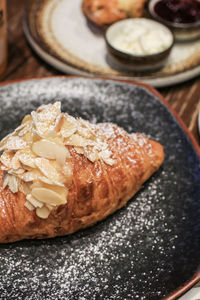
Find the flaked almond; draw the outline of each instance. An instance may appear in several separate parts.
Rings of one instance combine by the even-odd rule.
[[[13,153],[4,151],[0,158],[1,163],[8,168],[10,168],[12,159],[13,157]]]
[[[44,187],[44,185],[41,181],[37,180],[38,181],[34,181],[30,186],[31,191],[32,189],[38,187],[36,188],[40,187]]]
[[[5,187],[8,186],[9,180],[10,175],[8,174],[6,174],[3,181],[3,187],[2,185],[3,189],[7,188]]]
[[[33,137],[33,135],[31,131],[27,131],[23,136],[23,138],[26,142],[28,144],[32,143]]]
[[[8,140],[12,137],[13,137],[17,136],[18,132],[26,126],[23,124],[22,124],[19,126],[12,132],[3,138],[0,142],[0,148],[7,143]]]
[[[28,195],[30,193],[31,189],[30,188],[30,184],[25,182],[21,180],[20,179],[19,186],[19,191],[26,195]]]
[[[33,188],[32,191],[32,195],[38,200],[44,203],[46,203],[52,205],[58,205],[65,204],[67,202],[66,198],[63,197],[57,193],[52,190],[45,188]]]
[[[25,149],[27,150],[20,151],[19,154],[19,159],[21,163],[29,167],[34,168],[36,167],[35,162],[34,163],[35,156],[30,149]]]
[[[13,175],[9,177],[9,180],[8,185],[10,189],[13,193],[17,193],[18,191],[18,180],[16,176]]]
[[[48,178],[53,181],[62,181],[62,180],[61,176],[48,160],[44,158],[36,158],[35,161],[35,163],[39,170]]]
[[[56,131],[53,129],[49,130],[42,138],[47,139],[53,139],[57,138],[57,134],[58,135]]]
[[[40,176],[38,179],[44,183],[51,185],[55,185],[58,186],[63,187],[66,186],[62,183],[57,181],[53,181],[44,176]]]
[[[80,154],[84,154],[84,148],[82,147],[74,147],[74,148],[76,152],[76,153]]]
[[[109,165],[111,166],[115,164],[115,160],[114,160],[110,158],[106,158],[108,159],[104,159],[104,162]]]
[[[57,193],[64,199],[66,199],[68,191],[66,188],[67,187],[62,187],[57,185],[53,185],[43,181],[43,182],[39,180],[38,181],[34,181],[30,186],[31,190],[33,190],[35,188],[44,188],[52,190]]]
[[[29,193],[26,197],[26,198],[35,208],[40,207],[40,208],[43,207],[43,203],[42,203],[36,199],[30,194]]]
[[[60,133],[63,138],[67,138],[74,134],[77,130],[77,127],[76,122],[74,118],[70,118],[65,116],[64,120],[63,121],[62,126],[60,130]]]
[[[28,122],[31,122],[32,120],[31,114],[30,116],[29,114],[25,116],[22,121],[22,124],[24,124]]]
[[[71,185],[73,176],[73,173],[71,165],[69,163],[65,163],[65,164],[62,171],[64,175],[65,179],[65,183],[67,186]]]
[[[43,139],[41,140],[36,142],[32,145],[32,149],[35,154],[41,157],[49,159],[56,159],[60,164],[64,164],[66,158],[70,158],[70,154],[68,150],[64,145],[60,145],[54,142],[47,140]]]
[[[61,115],[58,115],[55,121],[55,123],[53,129],[55,132],[59,132],[61,129],[64,121],[64,117],[63,114],[59,114]]]
[[[110,158],[111,154],[112,156],[112,152],[110,150],[106,149],[106,150],[101,151],[98,153],[99,157],[103,159],[107,159]]]
[[[68,145],[74,146],[77,147],[84,147],[88,145],[88,140],[87,140],[81,136],[77,134],[74,134],[67,139],[65,139],[65,144]]]
[[[24,204],[24,205],[28,210],[32,211],[36,208],[28,201],[27,200]]]
[[[28,182],[36,180],[41,176],[41,174],[38,170],[34,169],[34,170],[26,172],[21,176],[21,179],[25,181],[26,182]]]
[[[52,130],[55,124],[56,118],[59,116],[60,112],[60,106],[61,106],[60,102],[57,102],[53,104],[43,105],[36,111],[38,112],[32,112],[31,115],[33,119],[33,123],[35,127],[35,128],[39,135],[43,135],[47,134],[50,130]]]
[[[19,160],[19,152],[17,151],[13,157],[11,163],[10,168],[14,169],[15,170],[20,169],[21,168],[21,164]]]
[[[27,144],[23,139],[17,136],[10,136],[6,142],[1,148],[0,146],[0,151],[5,150],[9,150],[11,151],[18,150],[26,148]]]
[[[97,152],[93,151],[87,151],[86,153],[86,157],[92,162],[94,162],[98,159]]]
[[[87,139],[89,139],[91,136],[91,134],[89,130],[88,129],[88,128],[79,127],[78,130],[78,134]]]
[[[28,127],[28,123],[27,126],[21,130],[18,134],[19,137],[22,137],[30,131],[31,124],[30,123]]]
[[[47,207],[43,206],[42,208],[37,208],[36,210],[36,214],[39,218],[46,219],[47,219],[50,213],[50,211]]]
[[[3,149],[3,146],[6,144],[10,137],[15,136],[15,132],[12,132],[6,136],[0,141],[0,151],[3,151],[1,149]]]
[[[25,170],[22,168],[14,169],[10,168],[12,169],[8,169],[7,172],[10,174],[14,175],[19,176],[19,177],[25,173]]]
[[[51,211],[54,209],[54,206],[47,204],[44,205]]]

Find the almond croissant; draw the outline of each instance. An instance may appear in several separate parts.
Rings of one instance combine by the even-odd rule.
[[[109,123],[104,123],[95,125],[81,119],[76,119],[66,114],[60,113],[60,102],[53,105],[46,105],[41,107],[36,111],[25,117],[21,125],[13,133],[2,140],[0,144],[0,149],[3,153],[0,159],[0,243],[12,242],[23,239],[46,238],[70,234],[78,230],[89,226],[103,219],[125,205],[141,187],[144,182],[157,170],[163,161],[164,155],[162,146],[158,143],[149,139],[141,134],[129,134],[119,127]]]

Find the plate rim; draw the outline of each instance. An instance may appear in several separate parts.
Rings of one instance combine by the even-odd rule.
[[[62,75],[55,75],[53,76],[43,76],[27,78],[9,80],[0,82],[0,88],[11,85],[19,83],[28,82],[37,80],[50,79],[64,79],[68,80],[73,79],[78,79],[97,80],[111,82],[117,82],[123,84],[127,84],[139,86],[144,88],[158,98],[158,99],[169,111],[178,123],[188,138],[200,159],[200,147],[190,131],[174,109],[156,89],[148,84],[147,83],[128,80],[113,79],[109,79],[104,77],[98,76],[91,77],[87,76]],[[194,275],[185,282],[183,286],[179,286],[176,290],[171,292],[170,294],[163,298],[163,300],[171,300],[176,299],[191,289],[196,283],[200,281],[200,268]]]

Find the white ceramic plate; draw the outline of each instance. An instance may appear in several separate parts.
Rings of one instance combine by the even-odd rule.
[[[24,20],[24,29],[26,37],[36,52],[47,62],[56,68],[63,72],[78,75],[90,75],[88,76],[98,75],[110,78],[116,78],[124,80],[133,80],[142,81],[157,87],[167,86],[183,82],[192,78],[200,74],[200,41],[179,44],[175,44],[166,66],[158,72],[137,74],[133,72],[123,71],[110,60],[106,47],[103,35],[103,31],[88,22],[82,12],[81,7],[81,0],[30,0],[28,3]]]

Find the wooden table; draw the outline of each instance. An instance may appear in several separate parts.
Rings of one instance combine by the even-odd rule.
[[[35,54],[27,42],[23,32],[22,23],[22,17],[24,6],[26,0],[12,0],[7,1],[8,17],[8,65],[5,73],[1,80],[4,81],[22,78],[28,78],[46,76],[63,74],[48,65]],[[198,112],[200,108],[200,76],[196,78],[184,83],[170,87],[164,88],[160,88],[159,91],[165,98],[183,120],[189,130],[195,138],[198,144],[200,144],[200,136],[199,136],[197,123],[198,117]]]

